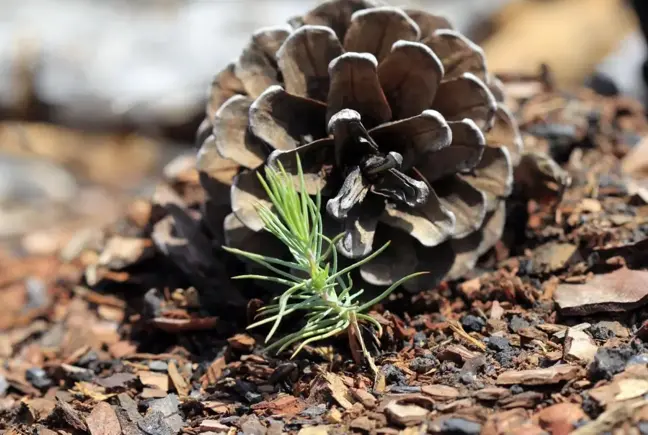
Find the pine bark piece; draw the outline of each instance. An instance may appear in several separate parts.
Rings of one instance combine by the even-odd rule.
[[[89,416],[86,419],[86,424],[91,435],[122,435],[121,426],[116,414],[112,407],[107,402],[99,402],[91,412]]]
[[[426,385],[422,387],[422,392],[436,400],[440,400],[440,401],[456,399],[460,396],[460,392],[456,388],[444,385]]]
[[[87,427],[77,412],[72,406],[65,402],[57,398],[56,410],[61,412],[63,420],[69,425],[75,429],[82,431],[86,431]]]
[[[190,386],[187,383],[184,378],[180,373],[177,368],[175,362],[170,361],[168,367],[168,373],[177,391],[180,396],[187,396],[190,390]]]
[[[544,369],[516,370],[507,371],[499,375],[496,381],[496,385],[514,385],[518,384],[525,385],[544,385],[555,384],[564,381],[569,381],[584,376],[585,372],[582,367],[563,364]]]
[[[574,316],[585,316],[600,312],[622,312],[637,308],[644,305],[648,302],[648,272],[623,268],[607,274],[596,276],[591,280],[583,284],[560,284],[555,292],[554,298],[563,315]]]
[[[145,371],[143,371],[138,374],[140,381],[143,385],[156,388],[164,391],[168,391],[169,387],[169,376],[165,373],[160,373]]]

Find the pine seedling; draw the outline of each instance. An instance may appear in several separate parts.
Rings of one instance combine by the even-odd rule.
[[[254,279],[277,283],[288,287],[281,295],[274,298],[271,304],[260,309],[255,323],[249,325],[248,329],[266,325],[272,325],[264,342],[270,343],[285,316],[303,312],[306,323],[301,329],[280,338],[268,346],[266,350],[273,350],[278,353],[298,343],[291,358],[301,351],[307,344],[329,338],[345,332],[360,345],[364,357],[370,363],[372,370],[377,371],[362,338],[359,323],[364,322],[374,325],[381,336],[382,330],[380,323],[366,313],[369,308],[384,299],[405,281],[422,273],[413,274],[400,279],[376,297],[363,303],[358,300],[364,290],[354,290],[351,271],[372,260],[388,247],[389,241],[367,257],[345,268],[338,268],[338,256],[335,246],[342,234],[331,239],[324,235],[321,208],[321,197],[318,191],[314,199],[306,193],[305,181],[301,163],[297,156],[297,186],[280,162],[275,167],[266,166],[265,177],[257,175],[272,204],[272,208],[262,204],[257,204],[257,209],[266,229],[288,248],[293,260],[289,261],[231,248],[224,247],[227,251],[257,263],[271,271],[275,275],[241,275],[234,279]]]

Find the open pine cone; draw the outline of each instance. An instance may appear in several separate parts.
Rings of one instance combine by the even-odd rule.
[[[260,240],[262,223],[254,208],[257,201],[268,201],[255,173],[279,161],[290,171],[296,174],[296,154],[301,157],[309,193],[322,192],[329,233],[345,232],[337,248],[347,258],[361,258],[389,239],[391,247],[360,271],[366,282],[384,286],[414,271],[431,271],[416,286],[433,284],[435,280],[456,278],[467,271],[500,238],[505,219],[504,200],[511,192],[513,166],[518,162],[522,144],[516,123],[502,103],[503,96],[495,80],[488,73],[481,49],[455,30],[443,18],[420,11],[376,6],[368,0],[331,0],[284,26],[262,29],[255,33],[238,60],[219,73],[213,82],[206,118],[199,132],[199,166],[205,175],[205,189],[226,158],[242,167],[231,187],[231,213],[224,220],[225,243],[256,252],[271,248]]]

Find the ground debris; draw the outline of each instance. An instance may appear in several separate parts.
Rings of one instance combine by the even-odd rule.
[[[380,375],[376,377],[349,351],[346,338],[337,336],[290,359],[290,353],[264,353],[264,331],[246,330],[258,309],[272,297],[267,289],[228,279],[242,268],[236,259],[223,253],[218,225],[206,218],[205,211],[220,213],[221,198],[206,200],[191,155],[168,166],[152,200],[139,199],[126,206],[126,213],[116,224],[76,234],[60,255],[49,255],[34,242],[47,238],[33,237],[24,245],[39,256],[19,258],[0,250],[0,292],[4,308],[0,323],[0,429],[54,435],[88,432],[92,435],[253,434],[473,434],[620,433],[629,428],[648,428],[648,372],[648,309],[648,195],[646,147],[648,128],[643,111],[614,98],[603,98],[587,92],[561,93],[536,76],[521,81],[533,91],[515,103],[526,150],[526,163],[538,170],[548,154],[556,161],[538,181],[523,179],[507,202],[507,222],[499,242],[460,281],[442,282],[416,294],[397,291],[370,314],[383,328],[381,337],[366,336]],[[232,165],[225,180],[240,169]],[[225,199],[230,186],[224,182],[222,191]]]

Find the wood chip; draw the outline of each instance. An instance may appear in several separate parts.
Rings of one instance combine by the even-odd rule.
[[[187,383],[184,378],[179,372],[174,361],[170,361],[168,364],[168,373],[174,386],[176,390],[180,396],[187,396],[190,390],[190,386]]]
[[[349,390],[345,385],[343,381],[339,376],[335,374],[327,371],[324,375],[324,379],[326,380],[327,384],[327,388],[332,398],[341,406],[345,409],[351,409],[353,405],[350,400],[351,398]]]
[[[201,432],[208,432],[208,431],[216,433],[226,433],[229,431],[229,427],[223,424],[216,420],[204,420],[200,423],[199,430]]]
[[[564,344],[563,359],[568,362],[578,362],[589,363],[594,360],[598,347],[590,336],[586,333],[582,331],[571,328],[567,331]]]
[[[140,397],[144,399],[161,398],[165,397],[168,393],[165,391],[155,388],[143,388]]]
[[[169,388],[169,377],[167,374],[148,371],[142,371],[138,373],[140,381],[143,385],[156,388],[162,390],[166,392]]]
[[[516,370],[507,371],[499,375],[496,381],[496,385],[513,385],[517,384],[526,385],[548,385],[580,378],[584,376],[585,372],[582,367],[564,364],[542,369],[536,369],[516,371]]]

